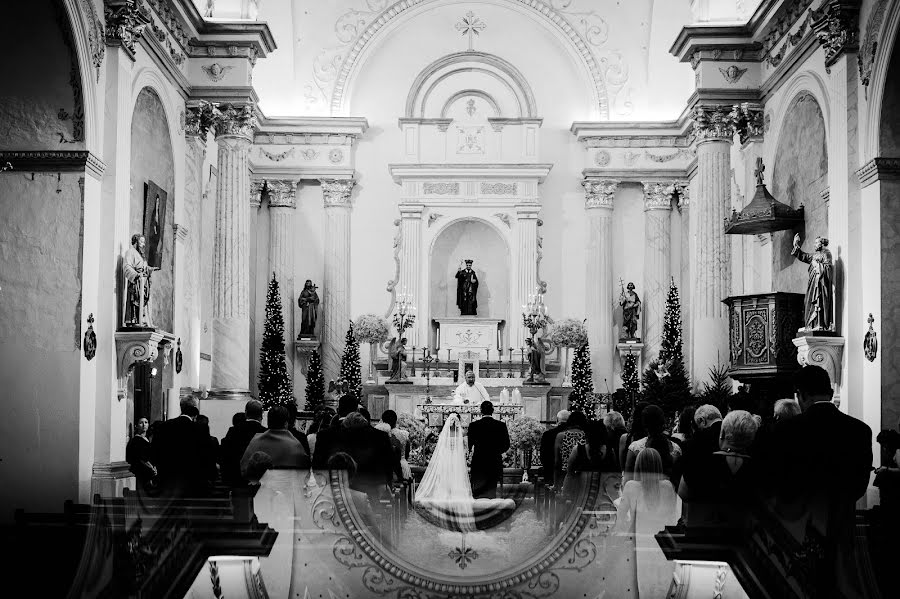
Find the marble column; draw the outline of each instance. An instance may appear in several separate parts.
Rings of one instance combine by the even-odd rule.
[[[337,379],[340,371],[340,363],[344,347],[344,339],[352,317],[350,311],[350,240],[351,194],[355,181],[351,179],[321,179],[322,191],[325,209],[324,254],[324,278],[320,318],[324,317],[324,326],[322,326],[322,361],[324,374],[326,381]]]
[[[510,310],[510,342],[517,350],[525,345],[525,338],[529,334],[521,324],[521,306],[528,302],[528,296],[534,294],[538,291],[538,231],[540,206],[520,206],[516,207],[517,227],[516,267],[517,277],[515,288],[515,297]]]
[[[730,244],[724,233],[724,219],[729,215],[731,202],[731,164],[730,155],[735,122],[730,105],[698,105],[691,111],[698,147],[697,188],[692,207],[696,224],[696,254],[692,256],[695,267],[691,296],[691,312],[693,332],[692,381],[705,380],[709,368],[728,357],[728,311],[722,300],[730,296]]]
[[[671,210],[675,188],[672,183],[644,182],[644,217],[645,229],[644,271],[641,318],[647,360],[657,359],[661,345],[666,301],[670,284],[671,224]]]
[[[675,185],[678,196],[677,206],[681,214],[681,252],[679,284],[679,289],[682,305],[682,316],[684,357],[686,371],[691,372],[692,323],[690,309],[692,292],[690,283],[693,270],[692,261],[693,236],[691,227],[689,185],[688,181],[679,181]]]
[[[422,217],[424,206],[420,205],[400,205],[401,223],[400,283],[398,287],[398,293],[407,295],[415,306],[420,309],[422,295],[419,282],[423,279],[421,271],[421,237]],[[417,318],[417,322],[406,333],[408,340],[407,347],[422,347],[421,339],[427,339],[426,335],[420,335],[422,328],[426,323]]]
[[[294,313],[295,299],[294,276],[294,259],[295,253],[294,240],[296,233],[294,221],[296,210],[296,195],[298,182],[290,180],[267,180],[266,185],[268,190],[270,222],[269,243],[269,260],[270,270],[275,273],[281,295],[284,324],[284,338],[287,369],[289,376],[293,377],[294,351]],[[270,280],[271,272],[265,277]]]
[[[249,394],[250,347],[249,256],[248,242],[250,213],[249,198],[250,187],[248,154],[252,141],[252,132],[257,123],[250,107],[237,108],[224,104],[213,114],[218,150],[218,170],[214,248],[213,336],[211,386],[214,393],[232,395]]]
[[[586,277],[586,315],[595,391],[602,392],[615,388],[612,377],[615,342],[613,335],[615,294],[612,277],[612,223],[614,200],[619,181],[608,179],[587,179],[582,182],[585,192],[585,208],[587,220]]]

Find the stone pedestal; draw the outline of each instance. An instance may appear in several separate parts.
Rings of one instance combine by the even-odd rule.
[[[320,343],[318,339],[314,338],[303,338],[298,336],[294,343],[295,350],[300,364],[302,374],[306,377],[308,371],[310,355],[315,350],[319,349]]]
[[[645,238],[643,291],[641,309],[641,320],[643,324],[643,335],[649,360],[658,357],[662,338],[666,300],[670,283],[671,221],[672,201],[675,189],[672,183],[644,182]]]
[[[846,340],[842,337],[829,335],[823,336],[812,334],[801,335],[792,340],[797,349],[797,361],[801,366],[814,365],[825,369],[835,390],[834,401],[836,405],[840,406],[840,391],[843,351]]]
[[[214,257],[213,334],[211,388],[215,390],[249,394],[250,348],[249,274],[249,222],[250,216],[248,152],[252,141],[252,131],[256,123],[249,106],[239,109],[221,105],[214,119],[218,149],[218,168]]]
[[[123,399],[127,393],[128,378],[131,374],[135,365],[140,362],[153,363],[162,352],[164,358],[164,366],[169,365],[169,356],[176,337],[171,333],[155,329],[145,329],[143,330],[123,330],[115,333],[115,339],[117,355],[116,361],[118,384],[117,395],[119,400]]]
[[[270,270],[275,274],[280,289],[284,327],[285,356],[288,375],[292,378],[294,370],[294,351],[292,346],[294,341],[294,312],[295,300],[294,277],[294,241],[296,234],[294,222],[296,202],[297,182],[289,180],[268,180],[266,183],[269,194],[270,231],[269,236],[269,258]],[[267,273],[267,279],[272,274]]]
[[[603,388],[603,380],[611,385],[613,369],[613,304],[615,297],[612,276],[612,222],[615,194],[619,184],[617,180],[588,178],[582,184],[585,190],[585,208],[587,219],[586,290],[586,317],[595,389]]]
[[[616,346],[622,365],[627,355],[635,355],[637,358],[637,368],[638,378],[640,379],[643,369],[642,356],[645,344],[639,341],[620,341]]]
[[[344,345],[344,339],[351,320],[350,307],[350,233],[351,193],[355,182],[351,179],[321,179],[325,215],[324,282],[323,286],[322,309],[325,324],[322,328],[322,361],[324,374],[326,381],[337,379],[340,371],[340,362]]]

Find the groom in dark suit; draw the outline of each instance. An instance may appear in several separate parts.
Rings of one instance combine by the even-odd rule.
[[[467,430],[469,449],[473,452],[470,474],[473,496],[477,498],[496,498],[497,485],[502,478],[502,456],[510,447],[509,435],[506,424],[493,418],[494,407],[491,401],[483,401],[480,407],[482,418],[472,422]]]

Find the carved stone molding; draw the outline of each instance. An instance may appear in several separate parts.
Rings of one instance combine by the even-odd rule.
[[[202,65],[201,68],[208,78],[213,82],[217,82],[221,80],[226,76],[228,72],[235,67],[232,65],[222,65],[218,63],[213,63],[209,65]]]
[[[869,84],[874,64],[877,47],[886,8],[888,4],[888,0],[878,0],[875,6],[870,13],[865,28],[862,42],[860,45],[857,59],[861,83],[865,88]]]
[[[120,400],[127,394],[127,383],[135,364],[142,362],[153,363],[162,351],[164,358],[164,365],[168,365],[168,356],[176,339],[174,334],[159,330],[130,331],[126,330],[116,332],[115,337],[117,357],[118,396]]]
[[[714,105],[702,105],[698,104],[692,109],[690,117],[693,122],[693,133],[699,141],[710,140],[731,141],[733,137],[735,122],[733,114],[734,106],[722,104]]]
[[[197,106],[190,106],[186,108],[184,130],[186,136],[195,136],[205,139],[207,133],[214,124],[212,106],[209,102],[201,101]]]
[[[819,9],[810,11],[812,29],[825,53],[825,61],[826,67],[830,67],[839,57],[843,52],[855,52],[858,48],[858,29],[859,3],[846,0],[829,0],[821,5]]]
[[[290,180],[267,180],[266,185],[269,195],[269,207],[275,207],[296,208],[296,200],[297,182]]]
[[[423,194],[428,195],[459,195],[460,185],[458,182],[438,182],[436,183],[423,183]]]
[[[745,102],[733,107],[730,118],[733,122],[735,131],[738,133],[740,141],[742,144],[754,138],[761,139],[764,133],[764,111],[762,105],[754,103]]]
[[[106,167],[105,163],[89,150],[53,151],[38,150],[36,151],[0,151],[0,165],[9,165],[5,170],[32,172],[79,172],[84,171],[97,178],[101,178]]]
[[[861,187],[866,187],[877,181],[884,180],[895,180],[900,179],[900,158],[896,158],[876,157],[864,165],[856,171]]]
[[[614,204],[614,197],[618,186],[620,182],[618,180],[606,179],[586,179],[581,182],[585,190],[585,209],[601,208],[612,209]]]
[[[136,0],[105,0],[104,14],[106,25],[106,43],[110,45],[121,45],[133,59],[135,46],[150,22],[150,17]]]
[[[743,76],[747,72],[748,68],[740,68],[736,65],[732,65],[726,68],[719,67],[719,70],[725,79],[729,84],[736,84]]]
[[[490,195],[515,195],[517,192],[517,183],[494,183],[482,182],[480,188],[481,194]]]
[[[505,213],[495,213],[493,216],[497,218],[507,226],[507,228],[511,228],[511,220],[509,214]]]
[[[259,126],[258,122],[251,105],[245,105],[241,107],[237,107],[231,104],[224,103],[222,104],[211,104],[212,120],[216,133],[216,137],[231,136],[243,137],[253,141],[253,130]]]
[[[325,207],[351,207],[351,193],[356,181],[351,179],[320,179]]]
[[[265,185],[265,181],[261,180],[251,180],[250,185],[250,190],[249,195],[251,208],[258,209],[261,204],[261,195]]]
[[[675,182],[674,184],[677,195],[677,206],[679,210],[685,210],[689,208],[690,204],[690,191],[689,182],[683,181],[685,182]]]
[[[672,201],[674,197],[676,189],[674,183],[647,182],[643,182],[644,194],[644,210],[672,210]]]
[[[797,360],[802,366],[811,365],[818,366],[826,370],[833,385],[837,391],[841,383],[841,372],[842,358],[845,341],[844,337],[831,337],[801,336],[792,340],[798,351]]]
[[[186,242],[189,237],[189,230],[184,224],[174,223],[173,227],[175,234],[176,240],[182,243]]]

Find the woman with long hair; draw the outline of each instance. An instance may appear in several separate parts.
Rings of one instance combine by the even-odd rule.
[[[646,436],[633,441],[628,447],[625,464],[624,475],[626,482],[632,479],[635,471],[637,455],[645,448],[653,448],[659,453],[662,464],[662,470],[667,477],[672,477],[675,464],[681,457],[681,448],[669,439],[665,432],[665,415],[659,406],[651,404],[646,406],[642,412],[641,419]]]
[[[645,402],[638,402],[636,405],[632,415],[629,432],[620,437],[618,452],[618,460],[623,469],[626,463],[628,449],[631,443],[646,436],[642,420],[642,412],[649,405]]]
[[[667,560],[655,539],[655,534],[677,522],[678,515],[677,496],[672,485],[663,473],[663,460],[658,450],[649,447],[641,450],[635,460],[634,479],[626,482],[617,514],[616,530],[633,541],[635,558],[633,562],[638,586],[638,597],[664,597],[668,591],[674,570],[674,563]]]

